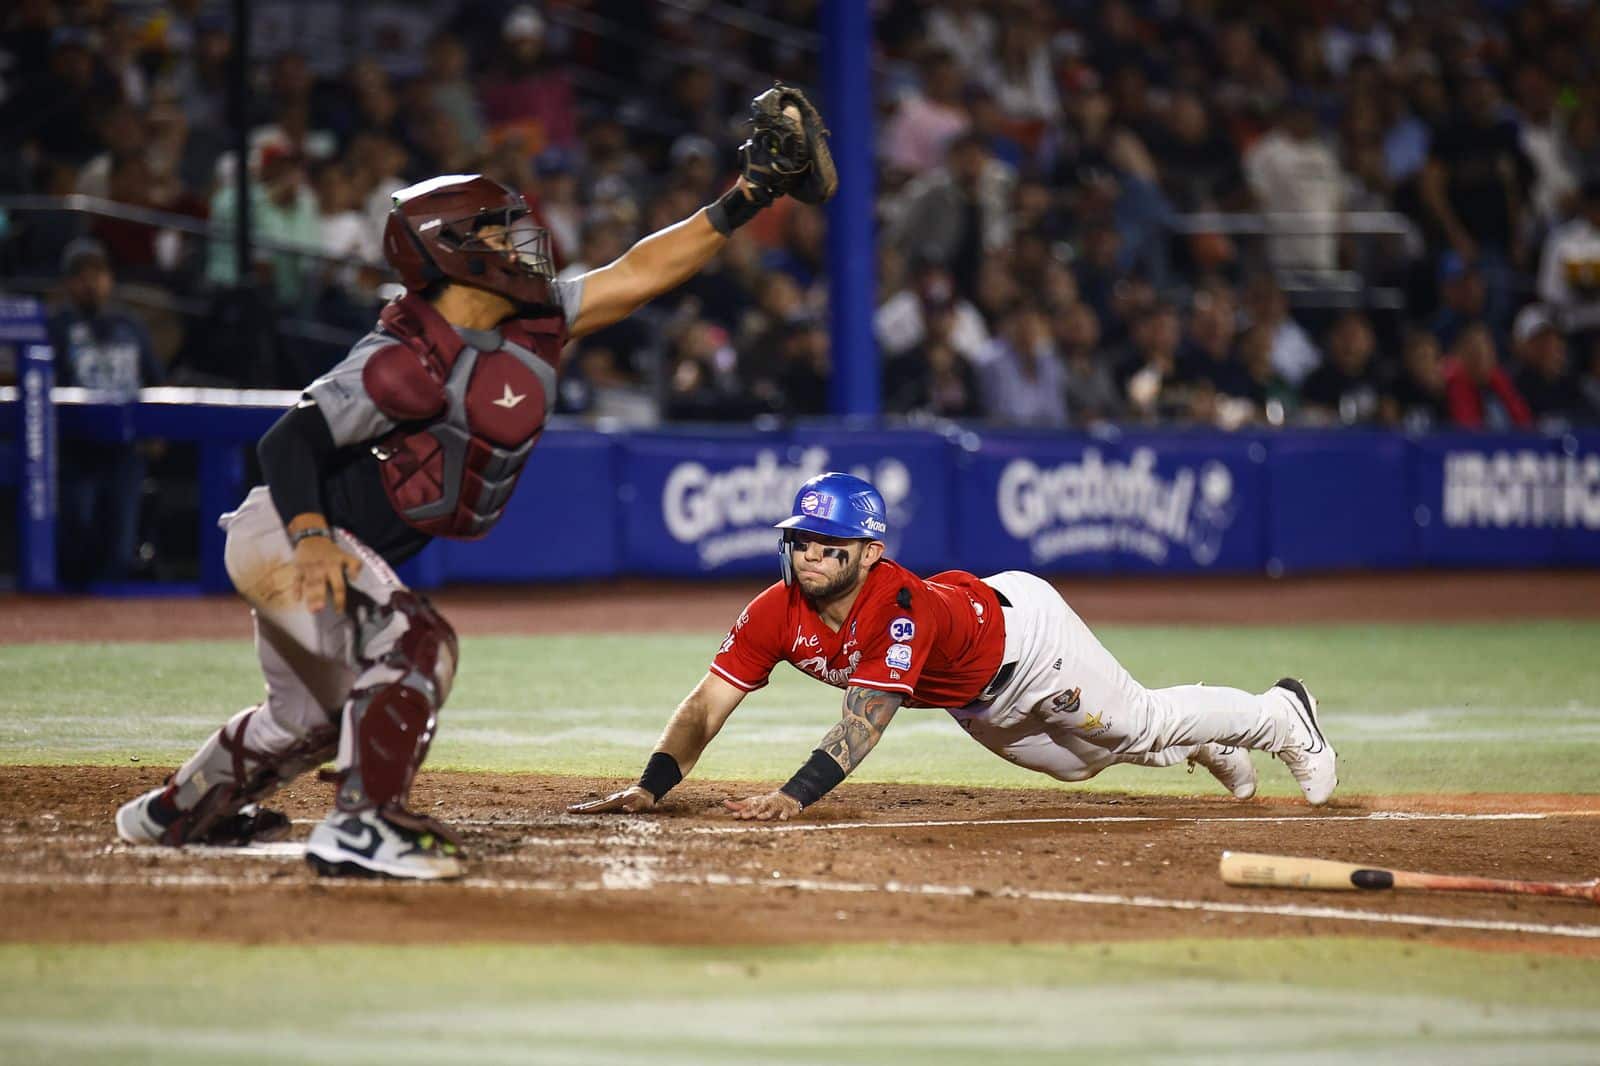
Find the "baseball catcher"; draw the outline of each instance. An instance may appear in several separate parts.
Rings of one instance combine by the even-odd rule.
[[[566,283],[556,282],[547,232],[533,224],[522,195],[478,174],[440,176],[397,192],[384,234],[384,252],[408,290],[383,310],[376,325],[269,430],[257,447],[266,484],[252,489],[238,509],[222,517],[229,577],[252,611],[267,696],[223,724],[163,785],[123,805],[115,817],[120,838],[140,844],[237,843],[285,834],[288,820],[257,805],[286,782],[333,759],[334,808],[312,831],[306,857],[319,874],[439,879],[463,874],[461,842],[445,825],[407,806],[413,780],[428,751],[456,672],[459,650],[454,630],[423,596],[404,587],[391,569],[439,536],[468,540],[483,537],[498,521],[553,408],[564,344],[614,323],[696,273],[738,228],[783,194],[821,203],[837,186],[820,118],[800,91],[780,84],[753,102],[751,139],[741,148],[741,176],[725,195],[691,217],[644,238],[614,262]]]
[[[1205,767],[1238,799],[1253,796],[1258,778],[1245,749],[1268,750],[1285,763],[1311,805],[1325,804],[1336,786],[1336,757],[1319,727],[1316,701],[1301,682],[1286,677],[1262,694],[1202,684],[1150,690],[1131,678],[1047,581],[1015,570],[982,579],[963,571],[946,571],[924,580],[884,556],[887,515],[881,495],[867,482],[844,473],[827,473],[802,485],[789,518],[778,523],[780,580],[755,598],[735,622],[701,681],[676,709],[637,784],[603,799],[572,805],[571,813],[647,812],[689,772],[746,694],[763,686],[780,660],[845,692],[841,719],[782,788],[726,804],[740,819],[787,820],[825,796],[866,758],[901,707],[945,708],[975,740],[1010,762],[1067,782],[1087,780],[1112,764],[1167,766],[1187,761]]]

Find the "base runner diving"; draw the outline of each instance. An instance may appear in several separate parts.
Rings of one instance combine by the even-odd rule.
[[[730,234],[783,194],[814,204],[829,199],[838,185],[820,117],[800,92],[780,84],[753,100],[751,138],[740,148],[740,179],[719,199],[685,220],[642,239],[619,259],[565,284],[555,280],[547,232],[533,225],[521,194],[479,175],[444,175],[399,191],[386,226],[383,249],[409,291],[384,309],[376,327],[263,436],[258,451],[266,482],[224,518],[227,573],[253,613],[266,699],[236,714],[161,786],[123,805],[115,817],[119,837],[131,843],[233,844],[285,835],[289,820],[257,804],[285,783],[334,759],[335,807],[312,831],[306,857],[319,874],[441,879],[464,873],[460,843],[446,825],[408,809],[408,797],[456,673],[458,646],[454,631],[424,597],[403,586],[392,569],[438,536],[476,540],[495,526],[553,407],[563,344],[618,321],[693,275],[724,246]]]
[[[1320,730],[1317,702],[1301,682],[1287,677],[1262,693],[1199,684],[1149,690],[1133,679],[1047,581],[1013,570],[982,579],[964,571],[946,571],[924,580],[884,556],[887,514],[883,499],[868,482],[844,473],[827,473],[805,482],[795,498],[792,515],[778,524],[781,579],[756,597],[736,621],[704,676],[674,712],[638,783],[613,795],[568,807],[572,813],[647,812],[688,773],[747,693],[765,686],[773,667],[784,660],[816,679],[845,690],[842,715],[791,779],[779,789],[726,804],[739,819],[787,820],[821,799],[862,763],[901,707],[945,709],[982,745],[1011,762],[1064,781],[1083,781],[1118,763],[1158,767],[1188,762],[1204,766],[1238,799],[1253,796],[1258,779],[1247,749],[1271,752],[1285,764],[1312,805],[1326,804],[1336,786],[1336,755]]]

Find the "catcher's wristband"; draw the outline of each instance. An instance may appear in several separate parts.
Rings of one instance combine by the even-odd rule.
[[[658,803],[665,794],[682,781],[683,777],[680,766],[674,756],[665,752],[654,752],[650,758],[639,782],[639,786],[651,794]]]
[[[738,228],[752,220],[767,204],[747,195],[736,185],[721,197],[706,208],[707,221],[724,237],[729,237]]]
[[[840,784],[845,779],[846,773],[835,759],[820,749],[815,749],[807,761],[780,790],[800,803],[803,808],[810,806]]]
[[[296,547],[303,541],[313,537],[325,537],[331,540],[335,538],[331,528],[324,526],[312,526],[288,534],[291,547]]]

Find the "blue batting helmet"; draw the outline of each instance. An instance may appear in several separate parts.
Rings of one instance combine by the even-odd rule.
[[[780,566],[786,584],[793,584],[792,563],[789,554],[789,530],[800,530],[838,538],[880,540],[887,534],[887,511],[880,493],[868,481],[840,472],[828,472],[806,481],[796,494],[791,516],[774,527],[784,531],[779,544]]]

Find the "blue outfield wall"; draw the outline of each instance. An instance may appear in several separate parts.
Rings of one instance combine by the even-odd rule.
[[[923,573],[955,566],[984,573],[1018,567],[1044,573],[1281,573],[1398,568],[1600,566],[1600,430],[1563,435],[1440,434],[1415,438],[1380,431],[1313,430],[1237,433],[1150,431],[1047,433],[863,429],[827,422],[777,431],[694,429],[612,434],[554,427],[540,442],[500,525],[481,542],[438,542],[401,570],[406,580],[423,589],[445,581],[516,582],[636,575],[761,576],[776,574],[773,523],[785,516],[800,482],[827,469],[844,469],[875,482],[889,507],[891,555]],[[161,403],[149,389],[143,403],[58,403],[60,436],[123,440],[152,436],[201,444],[202,587],[217,592],[227,589],[215,516],[243,497],[246,450],[289,402]],[[20,402],[10,396],[0,403],[0,454],[11,454],[0,481],[21,484]]]
[[[442,580],[530,580],[622,574],[725,577],[773,574],[776,537],[770,526],[787,514],[797,484],[824,470],[844,468],[879,486],[890,510],[890,553],[923,573],[955,566],[985,573],[1016,567],[1043,573],[1272,573],[1430,567],[1600,566],[1600,432],[1561,436],[1453,434],[1416,438],[1374,431],[1289,431],[1255,434],[1132,432],[1104,435],[897,431],[810,427],[778,432],[690,430],[616,435],[554,431],[542,442],[501,526],[483,542],[433,546],[412,575],[426,585]]]

